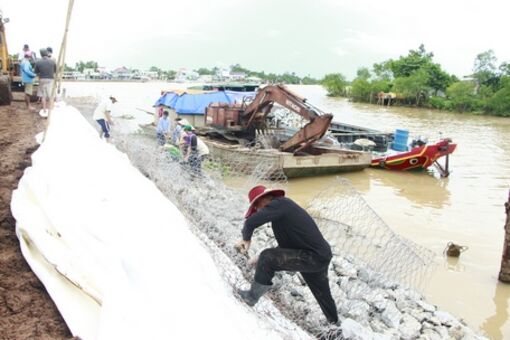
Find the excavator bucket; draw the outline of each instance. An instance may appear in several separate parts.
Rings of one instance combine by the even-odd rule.
[[[307,124],[287,141],[279,148],[283,151],[292,151],[298,147],[304,144],[309,144],[321,138],[327,131],[329,127],[333,117],[333,115],[329,114],[325,114],[314,118],[311,122]]]

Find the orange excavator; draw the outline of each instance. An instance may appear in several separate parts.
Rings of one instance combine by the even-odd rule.
[[[325,113],[310,104],[303,98],[292,92],[283,85],[269,85],[259,90],[255,97],[249,104],[245,102],[238,104],[212,103],[205,110],[205,124],[227,139],[243,140],[252,143],[256,137],[257,131],[268,130],[267,117],[276,103],[308,120],[307,124],[279,146],[281,151],[297,153],[309,149],[312,143],[320,139],[327,132],[334,115]]]

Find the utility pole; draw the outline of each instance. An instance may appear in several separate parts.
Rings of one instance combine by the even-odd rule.
[[[509,193],[508,201],[505,204],[506,220],[505,227],[504,225],[505,232],[504,245],[500,271],[499,276],[499,281],[506,283],[510,283],[510,191]]]

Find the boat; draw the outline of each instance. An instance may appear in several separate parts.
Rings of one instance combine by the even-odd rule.
[[[337,143],[330,143],[322,138],[329,129],[333,115],[325,113],[282,85],[269,85],[259,90],[249,103],[245,101],[232,103],[212,103],[205,110],[205,126],[202,133],[208,137],[205,141],[208,145],[212,155],[220,158],[237,159],[240,163],[250,164],[257,163],[252,160],[264,157],[270,164],[275,164],[288,178],[320,175],[359,170],[369,167],[371,162],[371,153],[361,150],[350,150],[343,148]],[[293,129],[285,123],[291,118],[289,111],[294,112],[302,122],[299,127]],[[286,108],[286,110],[272,110],[275,104]]]
[[[226,86],[222,87],[209,85],[211,86],[200,86],[190,87],[184,90],[180,89],[165,90],[161,91],[161,96],[153,105],[156,109],[156,113],[155,117],[159,117],[159,113],[164,110],[169,111],[169,116],[172,121],[178,117],[186,120],[195,127],[203,127],[205,124],[204,116],[206,107],[210,104],[215,102],[219,102],[231,104],[244,101],[255,96],[256,92],[250,92],[249,90],[258,88],[258,85],[250,85]]]
[[[226,164],[230,164],[234,159],[237,164],[243,164],[244,170],[248,173],[253,173],[256,167],[264,164],[273,168],[275,174],[283,172],[287,178],[307,177],[362,170],[370,166],[371,157],[370,153],[359,151],[341,149],[325,145],[315,144],[313,147],[313,154],[310,152],[303,154],[281,151],[277,149],[266,149],[243,146],[235,142],[229,142],[222,139],[218,139],[205,135],[200,137],[209,148],[210,153],[214,159],[222,160]],[[274,174],[268,174],[270,178]]]
[[[337,145],[323,143],[319,140],[327,130],[332,116],[320,114],[318,109],[313,108],[301,98],[290,92],[284,86],[270,86],[256,92],[250,92],[251,88],[245,86],[242,92],[233,91],[241,88],[224,88],[220,91],[199,89],[188,89],[181,91],[164,91],[154,106],[169,111],[171,119],[177,117],[186,118],[196,129],[201,138],[207,145],[213,158],[222,160],[227,164],[234,160],[245,169],[258,166],[256,160],[266,163],[276,172],[284,173],[287,178],[302,177],[361,170],[370,166],[372,157],[370,153],[362,150],[348,150]],[[273,126],[266,117],[270,110],[269,108],[263,118],[259,114],[259,103],[272,107],[274,101],[288,106],[293,110],[297,110],[302,117],[306,117],[308,124],[300,130],[298,129],[292,131],[278,126]],[[257,104],[247,105],[247,101],[253,102],[259,100]],[[243,114],[244,120],[240,119]]]
[[[384,169],[401,171],[416,170],[421,170],[426,169],[433,165],[438,169],[442,177],[447,177],[449,174],[449,155],[453,153],[457,146],[450,138],[443,138],[434,143],[419,143],[411,146],[409,151],[398,152],[389,152],[385,154],[375,154],[370,166]],[[445,157],[445,166],[441,165],[438,161],[441,157]]]
[[[455,151],[457,145],[453,143],[451,139],[447,138],[443,138],[433,143],[429,143],[426,139],[419,137],[413,140],[409,146],[407,142],[409,131],[398,129],[393,133],[388,133],[358,126],[335,122],[332,122],[330,126],[330,135],[334,137],[342,146],[349,149],[371,151],[373,156],[371,166],[384,169],[401,171],[416,170],[423,170],[433,166],[437,168],[441,176],[446,177],[449,175],[449,155]],[[445,157],[445,164],[441,165],[438,161],[441,157]]]
[[[364,149],[356,144],[354,144],[357,140],[364,139],[371,141],[374,143],[373,151],[380,152],[386,152],[394,138],[394,134],[349,124],[332,121],[329,129],[330,135],[334,137],[340,144],[355,149]]]
[[[169,90],[161,91],[161,95],[154,105],[152,106],[156,108],[156,113],[165,110],[169,112],[169,116],[172,121],[178,117],[186,120],[195,127],[200,127],[204,126],[204,115],[205,109],[210,103],[219,102],[233,103],[235,100],[223,91],[212,91],[192,89],[178,90],[173,90]]]

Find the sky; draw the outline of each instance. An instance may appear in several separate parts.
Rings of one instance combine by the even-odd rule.
[[[505,0],[430,0],[426,1],[404,0],[380,1],[358,0],[183,0],[155,0],[133,1],[111,0],[75,0],[69,32],[66,59],[67,64],[73,65],[80,60],[93,60],[108,68],[124,67],[146,69],[153,65],[165,70],[181,68],[222,67],[238,63],[251,70],[281,73],[294,72],[301,76],[321,77],[328,73],[341,73],[351,80],[359,67],[371,67],[374,63],[401,56],[424,44],[427,51],[434,53],[434,60],[448,72],[460,77],[471,74],[475,58],[479,53],[492,49],[500,62],[510,61],[510,46],[508,42],[510,2]],[[26,42],[34,51],[49,45],[58,53],[64,31],[68,0],[0,0],[0,8],[11,21],[6,25],[7,39],[11,54],[18,53]]]

